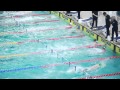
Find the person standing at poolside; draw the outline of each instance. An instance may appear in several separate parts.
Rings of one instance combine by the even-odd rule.
[[[78,21],[80,18],[80,11],[76,11],[78,12]]]
[[[70,14],[70,11],[67,11],[66,14],[68,16],[72,16],[72,14]]]
[[[109,15],[105,12],[103,12],[103,14],[105,17],[106,25],[106,29],[107,33],[106,34],[106,39],[110,34],[110,30],[109,32],[110,24],[110,15]]]
[[[92,25],[91,30],[93,28],[94,24],[95,23],[96,23],[96,27],[97,29],[98,17],[98,11],[92,11],[93,22]]]
[[[111,18],[111,23],[113,27],[112,28],[112,36],[111,41],[113,41],[114,35],[114,31],[116,34],[116,41],[117,43],[118,31],[118,23],[114,16],[112,17]]]

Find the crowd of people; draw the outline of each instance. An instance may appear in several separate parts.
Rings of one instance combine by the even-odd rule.
[[[106,31],[106,37],[105,35],[106,39],[109,35],[110,37],[110,30],[109,29],[112,24],[112,34],[111,41],[115,40],[114,39],[114,32],[116,35],[116,41],[117,43],[118,33],[118,22],[114,16],[110,17],[110,15],[105,12],[103,12],[103,14],[105,17]],[[92,24],[91,29],[97,29],[98,25],[98,12],[100,11],[92,11]],[[67,10],[66,15],[71,16],[72,16],[72,15],[69,10],[68,12]],[[80,16],[80,12],[82,11],[77,11],[78,15],[78,21],[81,17]],[[95,28],[94,26],[95,24]]]

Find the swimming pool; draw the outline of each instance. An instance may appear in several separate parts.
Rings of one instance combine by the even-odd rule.
[[[10,14],[1,15],[0,26],[0,59],[0,78],[3,79],[69,79],[90,78],[111,79],[119,79],[120,77],[120,55],[117,54],[108,48],[104,50],[103,48],[105,45],[101,43],[96,42],[91,38],[75,27],[72,26],[66,22],[62,20],[56,16],[49,14],[49,12],[45,11],[33,11],[33,12],[23,15],[17,15],[16,17],[16,12],[12,14]],[[98,68],[90,71],[84,71],[97,64],[101,64],[102,65]]]

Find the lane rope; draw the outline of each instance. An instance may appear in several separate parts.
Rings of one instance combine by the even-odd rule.
[[[69,39],[76,38],[82,38],[86,36],[84,35],[81,35],[77,36],[68,36],[64,37],[66,36],[58,38],[54,38],[42,39],[36,39],[38,40],[35,39],[31,40],[27,40],[16,42],[10,42],[0,43],[0,46],[6,45],[10,45],[8,44],[12,45],[19,44],[23,44],[27,42],[35,42],[33,43],[38,42],[43,42],[45,40],[55,40],[53,41],[58,40],[59,40],[67,38]]]
[[[83,78],[77,78],[80,79],[95,79],[104,77],[108,77],[113,76],[120,75],[120,72],[117,72],[109,74],[104,74],[96,76],[90,76],[86,78],[85,77]]]
[[[58,30],[58,28],[61,29],[71,29],[73,27],[71,26],[65,26],[67,27],[63,27],[53,28],[46,29],[36,30],[27,30],[27,33],[26,31],[22,31],[18,32],[17,31],[13,32],[0,32],[0,36],[6,35],[9,34],[9,35],[12,34],[16,34],[14,35],[19,34],[23,34],[33,32],[39,32],[43,31],[41,32],[53,30]]]
[[[19,23],[22,24],[32,25],[44,22],[60,22],[60,20],[45,20],[43,21],[37,21],[33,22],[29,23],[31,22],[23,23]],[[7,24],[0,24],[3,26],[7,26],[5,25],[11,26],[16,25],[16,23],[11,23]]]
[[[42,51],[29,53],[18,54],[6,55],[0,56],[0,58],[6,58],[17,57],[20,56],[18,57],[23,56],[34,55],[39,54],[43,54],[51,52],[51,50],[44,50]],[[66,50],[53,50],[53,52],[57,52],[66,51],[68,50],[69,51],[77,50],[81,48],[95,48],[101,46],[103,46],[103,44],[96,44],[94,45],[90,45],[77,47],[65,49]]]
[[[74,62],[64,62],[65,63],[47,64],[47,65],[42,65],[42,66],[30,66],[30,67],[24,67],[24,68],[16,68],[16,69],[5,69],[5,70],[0,70],[0,73],[4,73],[4,72],[15,72],[15,71],[29,70],[29,69],[50,68],[50,67],[55,67],[55,66],[69,65],[69,64],[78,64],[78,63],[93,62],[93,61],[101,61],[101,60],[114,60],[118,58],[120,58],[120,56],[109,56],[109,57],[105,57],[105,58],[94,58],[94,59],[90,59],[90,60],[79,60],[79,61],[74,61]],[[84,79],[84,78],[79,78],[79,79]],[[110,75],[106,75],[106,76],[110,76]],[[97,77],[101,77],[101,76],[97,76]],[[120,60],[120,59],[119,59]],[[105,75],[104,75],[105,76]]]
[[[29,14],[27,15],[21,15],[9,16],[0,16],[0,18],[14,18],[12,17],[17,18],[19,18],[29,16],[29,17],[32,16],[43,16],[52,15],[50,14],[30,14],[32,15]]]

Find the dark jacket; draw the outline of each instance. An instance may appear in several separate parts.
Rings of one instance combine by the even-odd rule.
[[[113,26],[112,30],[118,30],[118,22],[115,20],[112,21],[112,26]]]
[[[98,11],[93,11],[91,12],[98,16]],[[97,17],[93,15],[93,18],[97,18]]]
[[[106,26],[109,27],[110,27],[110,16],[108,14],[106,17]]]

